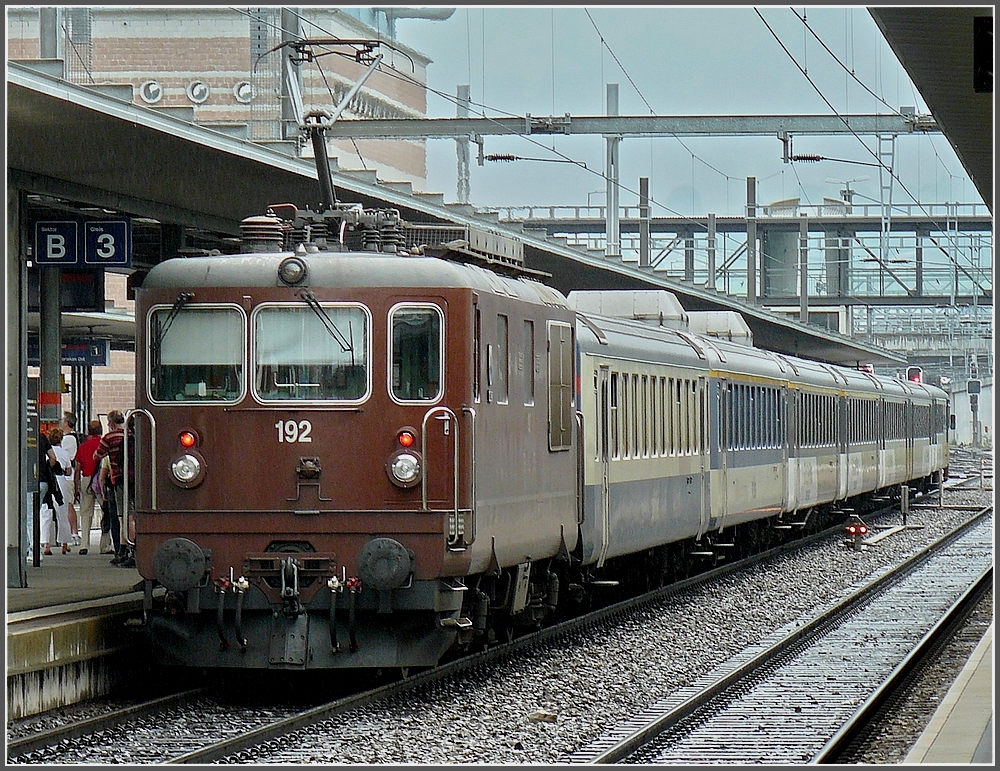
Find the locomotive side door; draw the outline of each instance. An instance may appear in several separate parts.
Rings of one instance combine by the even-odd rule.
[[[598,483],[598,492],[595,502],[598,528],[601,534],[600,538],[601,546],[597,566],[602,566],[608,549],[610,506],[610,448],[611,416],[610,373],[609,365],[600,365],[598,373],[598,390],[597,407],[598,411],[597,430],[597,459],[599,466]]]

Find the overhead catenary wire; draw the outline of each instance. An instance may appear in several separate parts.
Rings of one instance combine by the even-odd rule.
[[[509,130],[503,133],[516,136],[536,146],[561,158],[563,162],[574,164],[607,182],[607,176],[599,171],[587,167],[585,163],[572,158],[552,147],[548,147],[530,136],[521,132]],[[381,71],[388,77],[403,80],[438,96],[445,100],[457,105],[457,99],[451,95],[437,90],[396,69],[390,67]],[[627,78],[648,108],[652,111],[651,105],[635,84],[634,81],[621,64],[620,60],[610,48],[591,17],[591,22],[594,26],[602,43],[602,50],[606,48],[621,68]],[[697,224],[697,220],[679,212],[664,204],[650,197],[650,206],[656,206],[680,219],[688,221],[693,224]],[[470,100],[469,105],[482,109],[482,115],[489,120],[486,110],[490,110],[496,114],[512,117],[521,117],[512,113],[490,107],[485,104]],[[684,148],[691,156],[725,178],[727,182],[739,178],[731,177],[700,158],[687,147],[679,138],[675,137]],[[780,40],[774,31],[759,12],[755,9],[756,13],[791,60],[802,71],[801,67]],[[810,84],[824,100],[835,115],[847,124],[843,117],[836,110],[807,73],[802,72]],[[901,187],[917,204],[926,215],[930,217],[929,213],[917,200],[898,176],[891,169],[887,169]],[[307,19],[296,13],[298,17],[325,34],[334,37],[331,33],[325,30],[319,25],[312,21]],[[619,189],[638,197],[639,193],[619,181]],[[868,152],[878,160],[875,154],[848,125],[848,129],[862,144]],[[270,27],[287,32],[280,27],[265,20],[261,20]],[[252,18],[260,18],[241,9],[234,9]],[[796,176],[800,189],[804,192],[804,188],[796,172]],[[880,162],[873,165],[885,168]],[[941,228],[938,222],[939,229],[946,232],[946,228]],[[952,236],[948,233],[947,237],[950,241]],[[951,257],[952,261],[957,263],[954,257]],[[484,15],[484,30],[485,28],[485,13]],[[539,160],[526,158],[525,160]],[[728,198],[728,184],[727,186],[727,200]],[[603,56],[602,58],[602,71],[603,69]],[[591,15],[587,11],[588,18]]]
[[[935,220],[920,201],[915,197],[896,172],[883,163],[875,151],[871,149],[853,129],[815,82],[802,67],[758,9],[754,7],[754,11],[775,40],[791,61],[828,107],[836,118],[843,122],[848,131],[858,140],[865,149],[876,161],[874,165],[885,171],[899,184],[902,189],[945,236],[957,252],[958,247],[947,227]],[[948,254],[949,259],[959,268],[957,257]]]
[[[801,17],[792,7],[791,12],[802,22],[804,29],[808,31],[830,56],[847,74],[852,79],[873,97],[884,105],[896,115],[900,114],[897,108],[895,108],[874,92],[862,81],[858,78],[853,70],[848,68],[826,44],[808,23],[804,11]]]
[[[584,10],[595,30],[603,47],[608,51],[634,89],[648,109],[651,115],[655,115],[656,112],[636,84],[601,32],[589,11],[585,8]],[[724,177],[728,181],[732,179],[738,179],[727,174],[716,168],[706,161],[695,154],[676,134],[670,135],[680,143],[683,148],[694,158],[712,170]]]

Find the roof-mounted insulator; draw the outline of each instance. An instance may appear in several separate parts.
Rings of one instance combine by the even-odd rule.
[[[263,215],[248,217],[242,221],[240,227],[243,253],[263,253],[280,251],[283,249],[286,226],[279,217]]]

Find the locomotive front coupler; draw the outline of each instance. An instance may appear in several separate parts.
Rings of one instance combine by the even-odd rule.
[[[281,598],[285,615],[295,617],[305,612],[299,600],[300,596],[299,579],[299,562],[294,558],[290,556],[281,561]]]

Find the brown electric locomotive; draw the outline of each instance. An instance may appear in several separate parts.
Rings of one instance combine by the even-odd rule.
[[[474,228],[458,247],[466,263],[406,252],[398,213],[338,205],[318,215],[285,205],[243,222],[244,254],[174,258],[154,267],[137,293],[137,374],[135,515],[137,563],[146,588],[147,629],[162,661],[213,668],[362,668],[432,666],[455,642],[509,635],[515,622],[537,621],[558,604],[561,572],[579,537],[574,370],[574,317],[563,297],[533,279],[507,276],[473,263],[478,260],[506,272],[516,271],[516,243]]]

